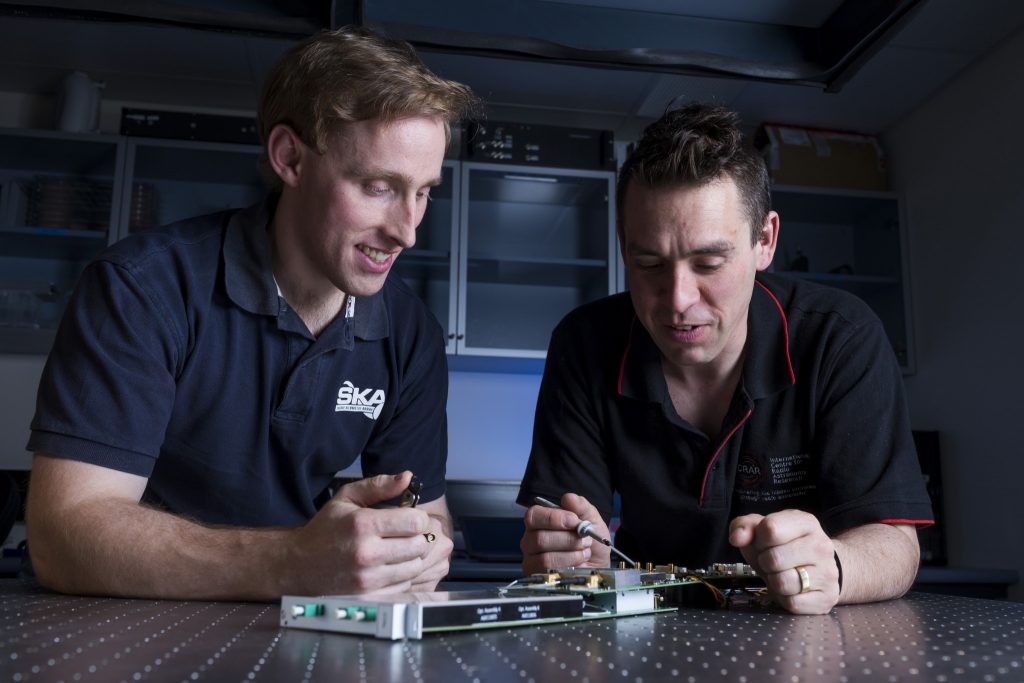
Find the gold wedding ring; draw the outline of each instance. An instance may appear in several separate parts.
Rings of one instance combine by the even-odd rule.
[[[428,543],[433,543],[436,539],[436,537],[434,533],[428,532],[423,534],[424,537]]]
[[[799,565],[794,568],[798,574],[800,582],[800,594],[811,591],[811,585],[809,575],[805,566]]]

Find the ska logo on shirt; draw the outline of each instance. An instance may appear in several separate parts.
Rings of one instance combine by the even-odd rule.
[[[385,401],[385,392],[381,389],[361,389],[355,386],[348,380],[339,388],[335,412],[356,412],[363,413],[368,419],[375,420],[379,417]]]

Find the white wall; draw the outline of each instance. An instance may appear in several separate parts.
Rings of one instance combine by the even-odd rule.
[[[539,374],[508,374],[453,371],[449,373],[449,398],[448,402],[449,442],[448,479],[498,479],[521,480],[530,451],[535,407],[541,378]]]
[[[1017,430],[1024,418],[1024,288],[1020,282],[1024,207],[1024,82],[1019,73],[1024,61],[1024,32],[1003,43],[988,57],[974,65],[885,134],[894,188],[904,193],[908,217],[918,372],[906,381],[914,428],[940,431],[950,565],[1016,569],[1024,579],[1024,530],[1021,497],[1024,490],[1024,442]],[[1011,588],[1012,598],[1024,601],[1024,585]]]

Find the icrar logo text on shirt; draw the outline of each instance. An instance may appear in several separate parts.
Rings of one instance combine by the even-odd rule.
[[[369,419],[375,420],[379,417],[385,401],[385,392],[381,389],[361,389],[355,386],[348,380],[339,388],[335,412],[359,412]]]

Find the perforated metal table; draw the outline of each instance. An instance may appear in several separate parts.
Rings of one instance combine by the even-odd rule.
[[[1024,604],[920,593],[887,603],[841,607],[821,617],[796,616],[752,607],[726,611],[684,608],[675,613],[554,625],[437,634],[420,641],[389,642],[343,635],[279,629],[277,604],[135,600],[62,596],[48,593],[27,582],[0,580],[0,682],[11,681],[240,681],[442,681],[446,683],[518,681],[758,681],[1024,681]]]

